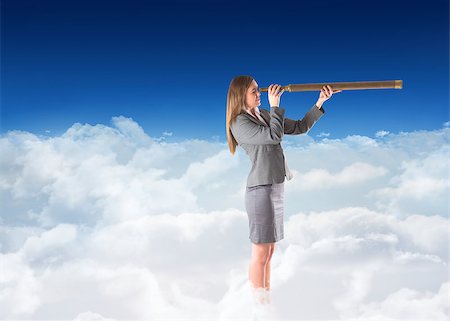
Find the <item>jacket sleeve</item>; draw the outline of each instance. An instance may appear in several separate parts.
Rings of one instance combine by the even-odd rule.
[[[280,107],[270,107],[270,125],[269,127],[257,124],[243,115],[239,115],[236,119],[230,126],[233,135],[238,143],[239,144],[255,144],[259,145],[272,144],[278,144],[282,141],[285,109]]]
[[[313,126],[318,119],[320,119],[325,112],[322,106],[320,109],[314,104],[312,108],[308,111],[302,119],[296,120],[285,118],[284,127],[284,134],[296,135],[308,132]]]

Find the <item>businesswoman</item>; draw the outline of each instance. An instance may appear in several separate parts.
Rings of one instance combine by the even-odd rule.
[[[324,114],[323,103],[334,94],[343,90],[333,91],[330,86],[323,86],[317,101],[302,119],[294,120],[285,117],[285,109],[280,106],[280,99],[284,90],[277,84],[273,84],[268,87],[268,98],[270,106],[270,111],[258,108],[261,104],[261,94],[256,81],[250,76],[236,76],[230,83],[227,96],[226,131],[230,151],[233,156],[238,145],[243,148],[252,162],[252,167],[246,181],[245,205],[249,221],[249,238],[252,244],[252,252],[249,270],[249,278],[252,288],[255,301],[263,304],[270,303],[270,264],[276,242],[284,238],[283,214],[284,208],[284,180],[286,176],[289,181],[292,177],[286,162],[281,143],[284,134],[296,135],[308,132],[319,118]]]

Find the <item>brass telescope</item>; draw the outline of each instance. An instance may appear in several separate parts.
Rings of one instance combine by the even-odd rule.
[[[320,91],[324,85],[330,85],[333,90],[353,90],[376,89],[402,89],[403,84],[402,80],[387,80],[385,81],[367,81],[345,82],[322,83],[302,84],[290,84],[286,86],[281,86],[281,89],[285,89],[285,91],[291,92],[314,91]],[[263,87],[259,89],[262,92],[267,92],[269,87]]]

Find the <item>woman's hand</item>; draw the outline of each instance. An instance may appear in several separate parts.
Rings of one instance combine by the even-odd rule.
[[[331,98],[332,94],[341,92],[342,90],[333,91],[330,85],[325,85],[327,86],[323,86],[322,90],[321,90],[319,98],[316,104],[319,108],[322,106],[323,102],[324,102],[330,98]]]
[[[272,84],[268,87],[268,96],[270,107],[277,106],[275,107],[279,107],[280,103],[280,99],[281,95],[285,90],[283,88],[280,92],[281,87],[277,83],[276,85]]]

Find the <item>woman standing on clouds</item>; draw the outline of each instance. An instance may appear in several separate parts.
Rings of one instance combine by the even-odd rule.
[[[258,109],[261,104],[260,98],[261,94],[256,81],[250,76],[237,76],[230,83],[227,98],[226,129],[230,152],[234,155],[237,145],[241,146],[249,156],[253,164],[247,179],[245,197],[245,205],[249,221],[249,238],[252,243],[252,254],[249,269],[249,278],[255,299],[259,303],[270,303],[270,264],[276,242],[284,238],[283,214],[284,210],[284,178],[291,179],[292,175],[289,171],[283,152],[281,142],[284,134],[296,135],[308,132],[319,118],[325,113],[321,105],[334,94],[343,90],[333,91],[330,86],[324,86],[317,101],[302,119],[295,120],[284,117],[285,109],[280,107],[280,99],[283,92],[278,84],[271,84],[268,89],[268,98],[270,105],[270,113],[265,109]]]

